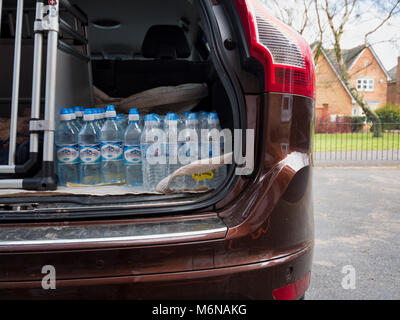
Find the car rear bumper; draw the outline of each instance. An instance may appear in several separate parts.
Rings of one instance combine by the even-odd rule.
[[[0,245],[0,299],[149,299],[272,299],[274,290],[294,284],[311,272],[314,233],[313,220],[311,171],[309,167],[297,170],[283,166],[270,175],[272,180],[263,177],[262,185],[267,184],[266,188],[257,187],[263,192],[242,200],[239,205],[228,207],[227,212],[243,216],[248,211],[246,201],[250,201],[251,208],[246,220],[238,225],[229,227],[229,223],[233,224],[226,212],[188,216],[158,218],[115,222],[69,223],[57,227],[53,224],[33,226],[10,225],[2,227],[4,247]],[[55,270],[56,290],[46,290],[42,289],[42,281],[46,275],[43,271],[44,266],[53,266]],[[280,175],[286,177],[294,175],[288,187],[279,180]],[[294,193],[292,189],[302,191]]]
[[[313,248],[312,244],[307,246],[295,252],[266,261],[250,264],[222,268],[206,269],[196,271],[141,275],[76,279],[56,279],[56,289],[43,290],[41,281],[28,281],[0,282],[0,299],[120,299],[167,300],[208,299],[252,299],[261,300],[274,298],[272,294],[273,290],[284,287],[302,278],[311,271]]]

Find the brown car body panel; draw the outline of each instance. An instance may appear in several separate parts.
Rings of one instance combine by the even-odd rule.
[[[311,269],[314,238],[312,187],[311,132],[312,128],[314,103],[312,99],[294,96],[290,119],[283,116],[285,94],[265,94],[246,96],[248,129],[256,129],[256,170],[251,177],[239,177],[231,192],[219,203],[214,206],[213,212],[201,213],[202,217],[219,216],[229,229],[223,238],[196,240],[188,238],[180,241],[142,245],[127,243],[107,243],[95,248],[85,248],[79,245],[28,247],[15,249],[0,248],[0,298],[104,298],[163,299],[237,298],[272,299],[272,290],[294,282],[307,274]],[[44,265],[53,265],[57,272],[57,290],[46,291],[41,288],[42,275],[41,270]],[[110,221],[106,223],[137,223],[141,221],[176,220],[193,218],[194,212],[178,216]],[[34,224],[41,227],[72,224],[55,222]],[[0,228],[18,226],[15,224],[2,224]],[[85,224],[85,222],[74,222],[73,224]]]
[[[301,277],[308,272],[312,261],[313,250],[309,247],[294,254],[274,260],[254,264],[218,269],[201,270],[192,272],[117,277],[62,280],[57,281],[57,289],[49,292],[42,289],[39,282],[17,282],[3,283],[7,289],[2,290],[2,299],[116,299],[186,300],[191,299],[273,299],[272,290]]]

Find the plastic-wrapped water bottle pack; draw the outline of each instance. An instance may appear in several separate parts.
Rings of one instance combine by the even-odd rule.
[[[60,115],[60,124],[56,132],[55,139],[57,154],[57,173],[60,186],[89,185],[124,185],[130,187],[140,187],[145,191],[155,191],[159,182],[172,174],[182,167],[200,159],[218,157],[224,154],[224,144],[219,135],[221,129],[217,113],[203,112],[196,113],[186,112],[180,115],[169,111],[164,117],[156,114],[140,115],[137,109],[131,108],[129,115],[117,114],[114,106],[110,105],[106,109],[100,108],[85,109],[80,107],[62,109]],[[217,188],[226,178],[226,165],[204,175],[188,175],[175,178],[172,182],[170,188],[178,192],[199,189],[200,187]],[[214,139],[216,132],[218,139]]]

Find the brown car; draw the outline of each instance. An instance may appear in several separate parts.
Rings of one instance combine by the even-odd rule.
[[[257,0],[168,0],[127,1],[71,0],[5,1],[0,2],[0,67],[2,71],[0,89],[0,116],[10,125],[0,149],[0,299],[302,299],[309,285],[314,243],[311,146],[315,93],[315,74],[313,58],[309,46],[296,32],[271,16]],[[233,140],[242,142],[242,149],[235,153],[235,159],[243,157],[245,161],[234,161],[228,167],[226,179],[218,188],[204,192],[153,194],[99,194],[96,187],[73,193],[58,187],[53,154],[55,114],[64,106],[118,103],[135,95],[159,87],[175,87],[185,84],[206,84],[208,96],[199,98],[193,109],[218,112],[222,127],[238,133]],[[29,128],[14,125],[25,115]],[[54,287],[48,280],[52,274],[55,280]]]

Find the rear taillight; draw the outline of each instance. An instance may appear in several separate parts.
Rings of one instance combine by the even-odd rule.
[[[234,0],[240,16],[247,39],[251,56],[256,59],[263,65],[265,72],[265,83],[267,92],[273,92],[295,94],[315,98],[315,71],[313,57],[310,47],[300,35],[289,27],[270,15],[258,0]]]
[[[279,300],[294,300],[299,298],[304,295],[310,284],[310,280],[311,274],[310,272],[303,277],[297,281],[286,286],[278,289],[273,290],[272,294],[273,294],[274,299]]]

